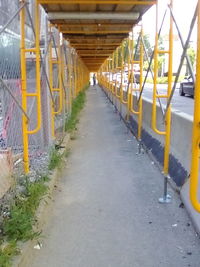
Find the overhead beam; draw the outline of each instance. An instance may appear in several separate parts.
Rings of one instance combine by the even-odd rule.
[[[110,50],[112,51],[116,49],[117,48],[116,46],[110,47],[87,47],[85,46],[81,47],[81,50],[80,47],[73,46],[73,48],[77,49],[75,50],[80,52],[83,51],[88,51],[86,52],[95,51],[102,51],[106,50],[104,51]]]
[[[112,4],[121,5],[152,5],[156,3],[156,1],[147,1],[129,0],[72,0],[39,0],[38,2],[41,4],[63,4],[67,5],[78,4],[104,4],[108,5]]]
[[[125,24],[117,23],[100,23],[102,24],[96,23],[87,23],[85,24],[81,23],[77,24],[65,23],[56,23],[57,26],[62,27],[64,26],[72,28],[70,27],[96,27],[94,28],[99,27],[97,28],[106,27],[117,27],[115,26],[124,27],[132,27],[132,24],[130,23],[123,23]]]
[[[99,57],[106,56],[106,57],[111,55],[109,54],[96,54],[92,55],[90,54],[86,54],[80,55],[79,53],[80,56],[84,58],[85,57]]]
[[[114,20],[132,20],[134,21],[138,19],[140,14],[138,13],[140,12],[113,12],[115,13],[109,12],[49,12],[48,15],[49,20],[73,20],[105,20],[109,19]]]
[[[87,64],[88,63],[92,63],[96,62],[96,63],[101,64],[106,60],[104,59],[100,61],[99,62],[97,58],[96,60],[94,59],[93,59],[90,61],[84,59],[84,63]]]
[[[84,63],[87,65],[94,65],[98,66],[102,64],[100,63]]]
[[[128,32],[132,30],[131,29],[125,30],[103,30],[89,31],[85,32],[82,30],[64,30],[60,29],[60,31],[64,34],[84,34],[85,36],[93,34],[92,35],[96,34],[94,35],[103,34],[115,34],[126,33],[130,33]]]
[[[70,42],[71,45],[77,47],[86,47],[84,46],[90,47],[94,47],[99,46],[99,47],[103,46],[104,47],[106,46],[111,47],[109,46],[113,47],[114,47],[121,44],[122,43],[107,43],[109,44],[103,43],[76,43]]]
[[[108,39],[106,35],[104,36],[94,36],[96,37],[92,36],[78,35],[77,36],[71,35],[66,35],[65,38],[67,39],[79,41],[77,40],[81,41],[84,40],[84,41],[88,40],[86,41],[93,41],[93,40],[97,42],[97,41],[99,42],[101,40],[105,42],[106,40],[109,41],[114,41],[118,42],[122,39],[126,38],[127,34],[122,34],[124,35],[115,35],[109,36],[109,37]]]
[[[102,50],[92,49],[87,49],[85,50],[81,49],[83,50],[78,49],[76,50],[79,54],[84,53],[82,54],[89,53],[93,53],[91,54],[96,53],[96,54],[103,53],[107,53],[105,54],[109,53],[112,53],[114,51],[112,50],[104,50],[100,49]]]

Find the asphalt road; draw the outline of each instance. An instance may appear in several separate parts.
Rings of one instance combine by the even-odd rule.
[[[173,97],[172,102],[172,108],[176,110],[193,116],[194,103],[194,99],[192,97],[188,96],[180,96],[179,93],[179,89],[177,85],[177,88]],[[152,99],[153,86],[151,85],[146,85],[144,89],[143,96],[144,97],[150,99]],[[158,93],[161,94],[165,94],[167,89],[166,85],[158,85]],[[167,102],[162,99],[161,100],[163,104],[163,105]]]

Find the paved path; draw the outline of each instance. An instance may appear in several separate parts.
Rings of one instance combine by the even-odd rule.
[[[184,208],[179,208],[180,200],[172,191],[173,201],[170,205],[158,205],[158,199],[161,195],[163,184],[163,178],[146,154],[140,156],[136,155],[138,145],[132,135],[128,134],[126,129],[102,91],[98,89],[90,88],[87,94],[87,104],[82,114],[79,126],[79,137],[72,142],[72,152],[62,178],[59,183],[49,221],[44,230],[45,236],[41,250],[34,250],[34,261],[27,266],[36,267],[161,267],[200,267],[200,244],[199,239],[196,235]]]

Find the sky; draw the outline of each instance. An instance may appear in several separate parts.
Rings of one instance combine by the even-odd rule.
[[[189,29],[190,24],[195,10],[197,2],[197,0],[174,0],[173,3],[174,7],[173,8],[175,18],[182,34],[185,40],[187,36]],[[151,40],[154,40],[155,20],[155,6],[153,6],[147,11],[143,17],[143,21],[144,33],[149,34]],[[168,0],[158,0],[159,2],[159,8],[160,12],[159,19],[161,20],[162,18],[167,5]],[[167,22],[170,20],[166,18],[164,26],[161,34],[165,34],[169,32],[168,31]],[[193,34],[191,40],[196,41],[196,26],[193,31]],[[176,30],[174,30],[175,35],[176,34]]]

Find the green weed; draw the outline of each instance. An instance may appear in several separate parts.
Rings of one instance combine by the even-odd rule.
[[[11,266],[11,260],[13,256],[14,256],[20,253],[17,247],[17,241],[26,241],[40,236],[40,233],[34,230],[33,228],[36,222],[35,213],[38,207],[41,200],[48,191],[48,187],[45,182],[49,179],[47,176],[43,176],[40,181],[34,183],[26,182],[26,193],[22,194],[16,198],[10,209],[10,216],[4,220],[2,225],[3,233],[9,243],[4,247],[0,249],[0,266],[7,267]]]
[[[71,132],[75,130],[76,126],[79,121],[78,116],[80,112],[83,108],[85,103],[86,97],[85,91],[81,91],[73,102],[72,106],[72,110],[70,118],[67,121],[65,125],[65,130],[69,132]]]
[[[14,242],[11,242],[4,247],[5,248],[0,248],[0,266],[3,267],[11,267],[11,260],[13,256],[20,254],[20,252],[18,248],[17,247],[16,241],[12,241]]]
[[[40,234],[32,229],[35,222],[35,218],[34,218],[36,210],[41,200],[49,188],[45,185],[46,177],[45,179],[35,183],[29,183],[27,186],[27,191],[26,195],[23,195],[16,199],[14,204],[11,207],[10,213],[10,217],[4,220],[3,227],[3,233],[7,236],[8,240],[16,240],[14,241],[20,240],[25,241],[36,237]]]
[[[54,149],[50,152],[50,156],[49,167],[48,166],[49,170],[53,170],[57,167],[59,167],[62,161],[62,156],[59,152],[58,150]]]

